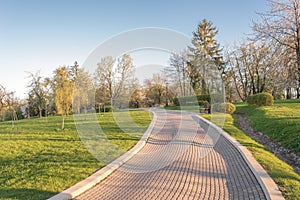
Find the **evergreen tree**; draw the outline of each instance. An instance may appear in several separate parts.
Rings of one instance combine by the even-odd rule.
[[[207,73],[208,71],[209,60],[212,60],[214,64],[218,67],[219,70],[223,70],[224,66],[223,56],[221,55],[221,51],[219,43],[217,42],[215,38],[218,33],[218,31],[215,26],[211,22],[204,19],[198,24],[196,32],[193,32],[193,37],[192,41],[193,47],[188,48],[192,52],[191,59],[191,69],[200,68],[201,80],[201,93],[204,94],[208,92],[207,83],[204,81],[207,80],[207,76],[212,76],[216,75],[212,73],[210,74]],[[199,79],[199,77],[196,78]],[[209,77],[212,78],[214,77]]]

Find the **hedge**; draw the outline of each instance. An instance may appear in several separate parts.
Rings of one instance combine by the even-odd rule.
[[[218,94],[201,94],[203,95],[189,96],[179,97],[175,97],[173,100],[174,105],[179,106],[190,106],[194,105],[194,106],[198,104],[200,106],[202,106],[207,102],[211,103],[212,99],[214,103],[215,102],[222,102],[223,98],[222,99],[222,95]]]
[[[107,106],[101,106],[100,112],[112,112],[113,111],[113,107],[109,105],[105,105]],[[99,113],[99,109],[97,108],[96,107],[96,112]]]
[[[274,96],[273,98],[272,94],[268,93],[264,92],[266,93],[260,93],[252,95],[247,97],[247,102],[249,105],[264,106],[269,106],[273,105],[274,101]]]

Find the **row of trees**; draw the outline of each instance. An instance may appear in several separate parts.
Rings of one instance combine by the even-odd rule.
[[[137,78],[134,77],[135,66],[133,65],[133,61],[130,55],[124,53],[119,59],[114,59],[110,56],[102,57],[97,65],[97,68],[94,73],[90,74],[79,67],[77,61],[71,66],[65,66],[57,68],[53,73],[53,77],[42,77],[39,72],[33,73],[28,73],[27,77],[29,81],[27,86],[28,90],[28,97],[24,104],[11,100],[13,93],[6,92],[5,88],[0,86],[0,100],[1,104],[0,111],[2,112],[4,107],[7,108],[5,112],[12,109],[17,110],[17,107],[21,112],[22,116],[27,118],[39,116],[40,117],[51,115],[62,115],[62,129],[64,129],[64,121],[66,116],[71,113],[79,114],[95,108],[100,110],[101,107],[112,105],[117,108],[132,107],[147,107],[162,103],[162,99],[166,92],[165,86],[165,81],[160,74],[155,74],[152,78],[145,80],[145,87],[141,87]]]
[[[244,102],[249,95],[266,91],[272,93],[275,98],[285,98],[289,99],[293,96],[292,91],[295,91],[295,97],[300,99],[300,24],[299,22],[300,0],[268,0],[269,6],[269,10],[264,13],[258,13],[262,20],[252,23],[252,33],[249,34],[248,41],[234,47],[233,50],[227,52],[226,60],[228,64],[227,72],[228,76],[227,89],[228,97],[233,100],[240,99]]]
[[[65,67],[67,66],[60,67],[55,70],[52,78],[47,77],[43,79],[38,72],[35,74],[31,73],[28,77],[30,80],[28,86],[29,89],[27,103],[25,110],[26,117],[37,116],[41,117],[56,114],[62,115],[63,122],[62,125],[62,129],[64,129],[64,124],[65,116],[72,112],[72,106],[74,98],[84,98],[84,95],[81,95],[80,92],[75,90],[74,86],[77,80],[84,80],[83,85],[89,80],[81,79],[81,78],[88,74],[78,66],[76,61],[73,66]]]
[[[193,34],[192,45],[185,50],[178,54],[172,54],[170,61],[170,66],[167,70],[171,79],[170,81],[176,85],[176,93],[180,96],[192,95],[192,91],[198,94],[206,94],[214,91],[208,91],[208,89],[213,90],[214,83],[217,89],[223,86],[217,81],[223,78],[228,101],[245,101],[249,95],[265,92],[271,92],[275,98],[285,98],[289,99],[293,97],[293,91],[295,91],[295,97],[300,99],[300,24],[299,20],[300,12],[300,0],[268,0],[270,10],[265,13],[257,13],[262,19],[252,24],[252,31],[244,42],[227,49],[221,49],[215,38],[218,32],[215,26],[209,21],[205,19],[200,22],[196,30]]]
[[[115,106],[122,106],[123,101],[119,101],[127,98],[138,88],[137,81],[133,76],[134,68],[132,60],[129,54],[125,54],[115,61],[111,56],[102,57],[94,74],[90,74],[80,67],[76,61],[73,66],[65,66],[57,68],[54,72],[53,77],[49,78],[50,77],[42,78],[38,72],[34,74],[30,73],[28,77],[30,80],[28,86],[29,89],[27,102],[27,106],[25,110],[25,114],[27,117],[34,116],[39,116],[39,117],[58,114],[62,116],[62,129],[64,129],[64,120],[67,115],[71,113],[80,114],[96,107],[99,108],[105,105],[110,105],[113,101]]]
[[[20,114],[19,105],[23,104],[22,103],[19,99],[15,97],[14,92],[8,91],[4,86],[0,85],[0,122],[6,120],[12,120],[12,126],[14,126],[14,121],[18,119],[18,118],[22,118],[22,115]]]

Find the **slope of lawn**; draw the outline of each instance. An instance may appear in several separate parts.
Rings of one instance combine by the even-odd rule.
[[[284,196],[287,200],[300,200],[300,175],[294,171],[292,167],[282,161],[273,154],[267,150],[260,144],[253,140],[242,131],[240,130],[236,121],[236,116],[226,115],[224,126],[222,128],[242,144],[252,153],[254,157],[264,168],[267,172],[277,184],[280,190]],[[211,115],[203,115],[202,116],[210,121]]]
[[[252,123],[251,125],[256,131],[260,131],[268,135],[273,139],[279,142],[286,148],[291,150],[298,155],[300,155],[300,100],[284,100],[280,101],[275,101],[275,104],[272,106],[263,107],[247,106],[247,104],[237,104],[237,113],[245,113]]]
[[[29,119],[17,121],[13,130],[10,122],[6,122],[0,123],[0,199],[46,199],[62,191],[90,175],[96,170],[105,165],[93,157],[84,146],[77,133],[72,116],[67,116],[65,130],[60,130],[61,124],[61,117],[56,116],[54,117]],[[151,121],[151,116],[148,111],[131,111],[130,115],[139,127],[139,129],[134,129],[138,132],[134,134],[124,133],[118,126],[113,119],[112,113],[99,114],[98,117],[101,127],[108,137],[113,143],[117,143],[122,149],[127,150],[131,148],[139,139],[144,132]]]

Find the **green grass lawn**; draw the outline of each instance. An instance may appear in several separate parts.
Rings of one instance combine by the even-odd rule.
[[[291,150],[298,155],[300,155],[300,100],[283,100],[279,101],[275,101],[275,103],[273,106],[263,107],[247,106],[247,104],[237,104],[237,113],[245,113],[252,123],[251,125],[256,131],[260,131],[268,135],[273,139],[279,142],[286,148]]]
[[[104,164],[93,157],[84,146],[79,137],[76,131],[74,121],[72,116],[68,116],[66,120],[65,130],[61,131],[61,117],[57,116],[54,117],[29,119],[17,121],[13,130],[11,127],[11,122],[6,122],[0,123],[0,199],[46,199],[60,192],[92,174],[96,170],[104,166]],[[106,133],[108,138],[125,150],[129,149],[138,141],[140,136],[144,133],[151,120],[151,116],[148,111],[131,111],[130,115],[139,127],[139,129],[134,129],[138,132],[134,134],[124,133],[118,126],[113,119],[112,113],[103,113],[97,115],[102,129]]]
[[[294,171],[292,167],[282,161],[273,154],[267,150],[260,144],[253,140],[242,131],[240,130],[236,121],[236,116],[232,117],[231,115],[226,115],[224,126],[222,128],[247,148],[252,153],[254,157],[264,168],[277,184],[280,190],[284,196],[287,200],[300,200],[300,175]],[[201,115],[210,121],[211,115]]]

